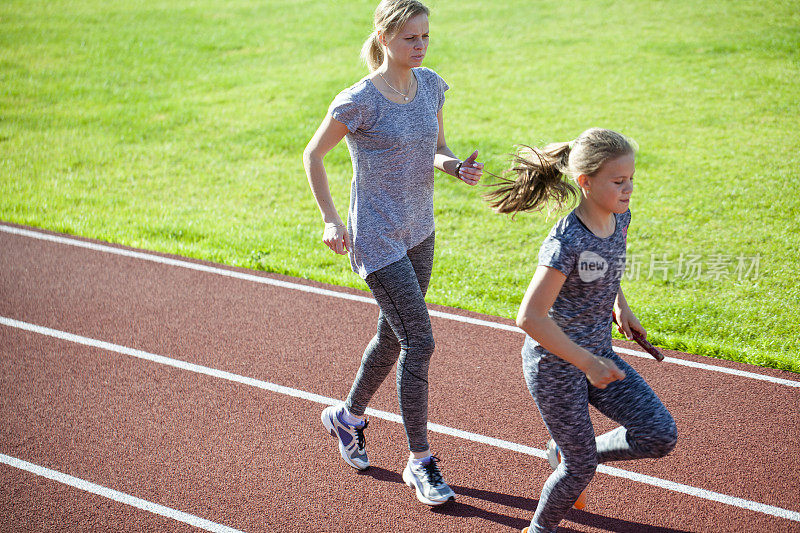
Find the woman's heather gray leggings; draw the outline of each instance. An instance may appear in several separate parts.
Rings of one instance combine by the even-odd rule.
[[[429,362],[434,350],[434,342],[429,315],[424,299],[430,279],[433,261],[435,233],[432,233],[425,241],[408,251],[405,257],[367,276],[366,281],[380,308],[377,332],[365,350],[360,367],[346,402],[347,407],[353,415],[363,416],[368,403],[399,357],[397,369],[397,389],[400,408],[411,452],[423,452],[429,448],[427,437],[428,387],[428,374]]]

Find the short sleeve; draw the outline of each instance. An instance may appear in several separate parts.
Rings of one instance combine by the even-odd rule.
[[[329,115],[346,126],[350,132],[355,132],[361,124],[362,120],[362,115],[360,107],[353,99],[352,94],[347,91],[343,91],[337,95],[331,104],[328,111]]]
[[[630,209],[623,213],[621,219],[622,226],[624,229],[626,234],[627,234],[627,230],[630,224],[632,216]]]
[[[554,268],[562,272],[565,276],[569,276],[576,264],[577,260],[577,254],[564,242],[552,236],[548,236],[543,243],[539,252],[538,265]]]
[[[437,94],[438,98],[437,109],[437,113],[442,109],[445,101],[445,93],[449,88],[449,86],[438,74],[434,73],[436,81],[437,87]]]
[[[623,240],[626,248],[627,248],[627,238],[628,230],[631,220],[631,211],[629,210],[624,213],[617,216],[617,223],[621,230],[623,236]]]

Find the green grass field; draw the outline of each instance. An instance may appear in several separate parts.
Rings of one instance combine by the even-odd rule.
[[[640,143],[629,250],[630,276],[623,284],[628,300],[657,345],[800,372],[800,286],[798,268],[800,193],[800,12],[795,1],[658,1],[486,2],[431,0],[431,43],[426,62],[449,82],[444,125],[450,147],[464,156],[477,147],[489,171],[500,173],[514,144],[569,140],[590,126],[615,128]],[[322,225],[302,168],[301,153],[336,93],[367,73],[357,58],[377,0],[338,2],[230,0],[144,1],[129,5],[91,0],[5,0],[0,6],[0,219],[154,250],[366,289],[344,257],[332,255],[320,242]],[[437,173],[437,254],[428,301],[512,318],[534,270],[538,248],[556,216],[518,216],[514,221],[492,213],[481,200],[480,191]],[[334,196],[343,217],[347,209],[351,163],[343,142],[325,159]]]

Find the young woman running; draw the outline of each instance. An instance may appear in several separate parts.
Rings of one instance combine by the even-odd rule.
[[[360,367],[345,403],[324,409],[321,422],[337,440],[341,456],[350,466],[362,470],[369,466],[363,430],[368,426],[364,414],[368,403],[399,357],[396,385],[401,412],[411,453],[403,474],[404,481],[416,491],[417,499],[429,505],[439,505],[454,497],[454,493],[444,481],[427,441],[428,397],[428,369],[434,346],[430,320],[424,299],[431,273],[434,250],[434,167],[473,186],[481,179],[483,164],[476,162],[477,151],[463,162],[453,155],[445,141],[442,110],[448,85],[434,71],[421,67],[429,43],[428,9],[416,0],[383,0],[375,11],[374,30],[361,50],[371,73],[336,96],[327,115],[304,151],[304,166],[324,223],[323,242],[337,254],[349,253],[351,266],[365,280],[380,308],[376,334],[365,350]],[[322,158],[345,137],[354,167],[347,227],[342,221],[332,199]]]
[[[589,129],[573,141],[548,145],[541,149],[524,147],[518,154],[511,172],[515,179],[502,179],[488,198],[499,213],[542,210],[548,202],[559,208],[572,198],[579,197],[579,206],[555,224],[539,250],[538,266],[519,309],[517,323],[527,334],[522,353],[524,374],[529,389],[552,438],[546,447],[553,472],[545,483],[531,525],[523,531],[553,533],[571,506],[584,507],[583,492],[594,475],[597,464],[610,461],[660,457],[669,453],[676,443],[677,431],[672,416],[645,381],[613,351],[610,326],[613,317],[619,325],[619,331],[631,339],[633,330],[647,335],[625,300],[620,284],[625,262],[627,231],[631,216],[628,205],[633,191],[634,147],[625,136],[607,129]],[[589,403],[622,426],[596,438],[588,410]]]

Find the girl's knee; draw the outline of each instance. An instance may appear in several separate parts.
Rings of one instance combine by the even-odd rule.
[[[646,438],[644,443],[646,448],[647,456],[654,458],[659,458],[668,455],[674,448],[677,442],[677,428],[673,419],[670,415],[667,420],[652,431],[652,433]]]
[[[591,448],[582,451],[587,452],[590,450],[594,453],[588,453],[573,454],[569,457],[562,458],[566,476],[586,486],[594,476],[598,464],[597,457],[597,453]]]
[[[565,475],[576,483],[586,487],[595,475],[597,464],[596,459],[595,461],[588,461],[576,464],[571,464],[567,468],[566,466]]]
[[[670,422],[661,434],[656,447],[656,457],[663,457],[670,453],[676,445],[678,436],[676,424],[670,416]]]

